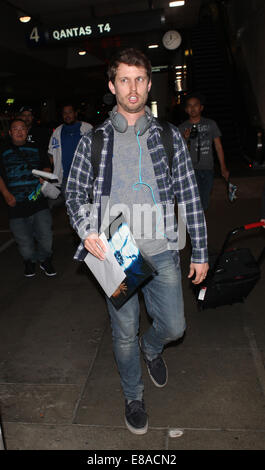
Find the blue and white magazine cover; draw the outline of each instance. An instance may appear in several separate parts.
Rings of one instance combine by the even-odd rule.
[[[103,262],[89,253],[84,260],[117,310],[123,305],[139,287],[149,280],[155,274],[155,268],[150,261],[139,249],[135,241],[128,225],[123,215],[119,214],[111,223],[105,231],[99,236],[108,248]]]

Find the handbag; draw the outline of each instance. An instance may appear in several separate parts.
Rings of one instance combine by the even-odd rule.
[[[44,181],[44,182],[41,187],[41,191],[44,197],[52,199],[57,199],[61,192],[61,191],[56,184],[52,183],[47,182],[49,181]]]

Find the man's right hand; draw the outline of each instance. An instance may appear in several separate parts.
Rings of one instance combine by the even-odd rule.
[[[98,234],[94,233],[91,233],[86,239],[84,243],[85,248],[93,255],[97,257],[98,259],[103,260],[105,259],[105,254],[104,254],[107,250],[107,249],[103,241],[99,238]]]

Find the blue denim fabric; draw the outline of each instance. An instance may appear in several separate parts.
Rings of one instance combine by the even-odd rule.
[[[177,252],[166,251],[151,258],[157,269],[158,273],[142,289],[148,313],[153,321],[152,325],[142,336],[142,347],[150,361],[159,355],[162,351],[164,346],[168,343],[182,337],[185,330],[185,325],[184,310],[182,292],[181,275],[178,256]],[[108,308],[111,320],[114,353],[121,379],[122,386],[125,397],[130,400],[141,400],[144,388],[142,378],[140,359],[140,353],[138,341],[139,319],[139,305],[138,294],[136,293],[117,311],[111,302],[107,299]]]
[[[49,209],[44,209],[28,217],[10,219],[9,223],[20,253],[24,260],[29,260],[33,262],[39,261],[41,262],[52,255],[52,218]]]
[[[201,201],[202,207],[205,212],[208,208],[210,200],[210,197],[213,185],[214,179],[214,174],[213,170],[194,170]]]

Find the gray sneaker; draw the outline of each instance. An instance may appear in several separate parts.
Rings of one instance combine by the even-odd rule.
[[[153,360],[149,360],[146,356],[146,355],[142,347],[142,344],[141,337],[139,341],[140,348],[143,354],[144,360],[146,363],[149,375],[151,379],[156,386],[160,388],[164,387],[167,383],[168,379],[168,372],[166,364],[164,360],[160,354],[154,359]]]
[[[125,423],[127,427],[133,434],[142,435],[146,433],[148,429],[148,417],[145,409],[144,400],[133,400],[128,403],[128,400],[125,400]]]

